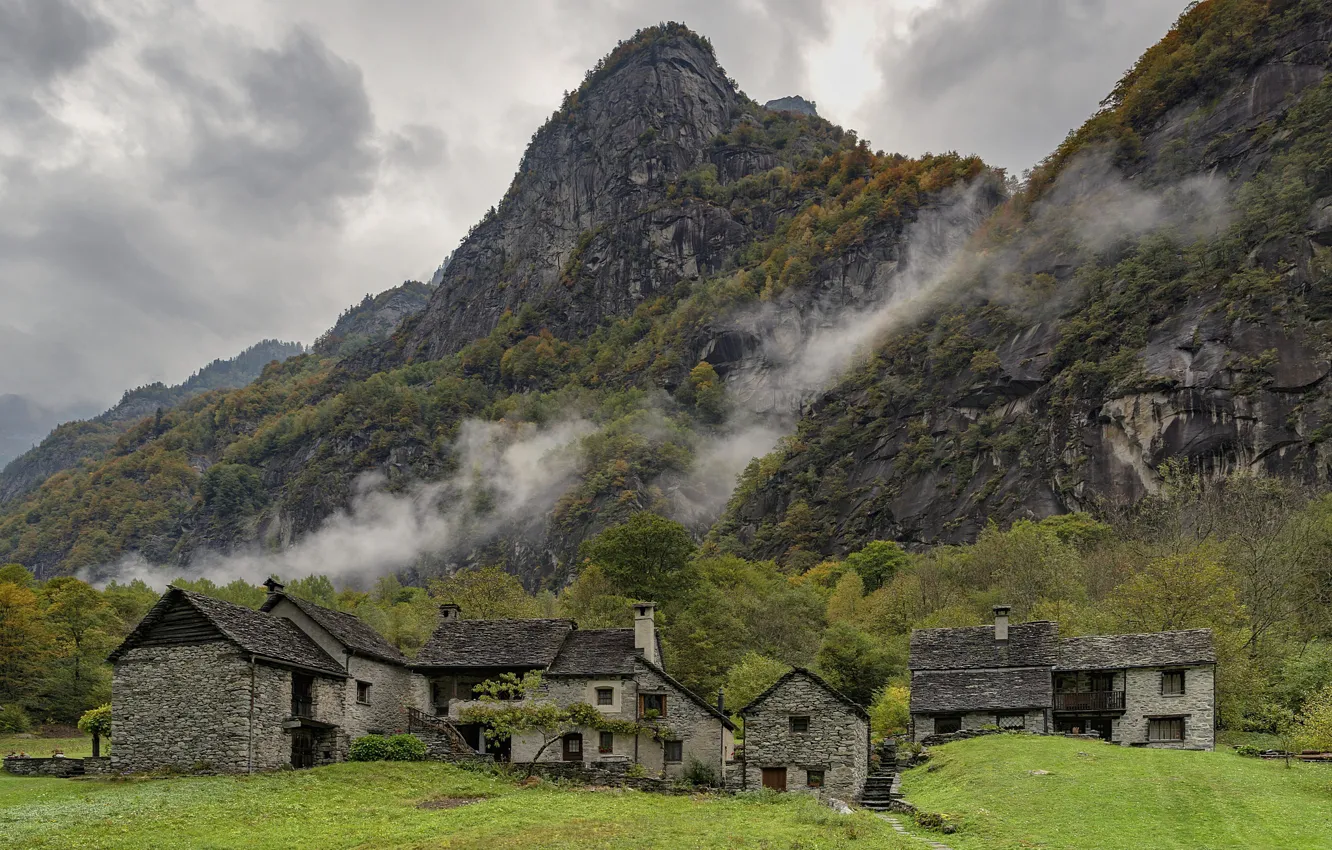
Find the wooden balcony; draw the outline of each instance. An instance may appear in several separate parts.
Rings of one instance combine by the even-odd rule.
[[[1054,698],[1054,711],[1125,711],[1125,691],[1094,691],[1077,693],[1055,693]]]

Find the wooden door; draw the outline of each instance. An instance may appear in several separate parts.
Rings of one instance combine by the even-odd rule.
[[[583,761],[583,739],[581,734],[576,733],[564,736],[563,741],[563,761]]]
[[[292,733],[292,750],[291,763],[294,768],[300,769],[313,767],[315,762],[315,739],[313,733],[307,729],[295,729]]]
[[[787,769],[783,767],[777,768],[762,768],[762,783],[763,787],[777,791],[785,791],[787,787]]]

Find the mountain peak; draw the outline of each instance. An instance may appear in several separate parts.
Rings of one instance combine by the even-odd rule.
[[[586,291],[576,280],[584,266],[594,266],[607,245],[639,245],[644,258],[662,251],[643,214],[666,203],[670,187],[686,173],[705,164],[716,139],[738,122],[746,101],[716,61],[711,43],[681,24],[669,23],[637,31],[597,63],[532,138],[508,192],[458,247],[423,319],[412,331],[407,350],[429,358],[441,357],[492,331],[505,313],[557,304],[564,320],[551,326],[584,331],[596,326],[604,316],[627,313],[659,286],[700,270],[691,244],[687,255],[612,271]],[[679,271],[662,274],[663,264],[680,266]]]

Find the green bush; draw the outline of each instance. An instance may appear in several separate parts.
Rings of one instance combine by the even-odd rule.
[[[696,786],[714,787],[718,785],[716,771],[712,766],[699,761],[691,757],[683,772],[683,778],[687,783]]]
[[[388,760],[390,751],[389,740],[380,735],[368,735],[354,740],[349,750],[348,759],[352,761],[373,761]]]
[[[420,761],[425,760],[427,752],[426,745],[416,736],[409,734],[397,734],[387,739],[387,760],[398,761]]]
[[[10,704],[0,708],[0,732],[9,733],[21,733],[29,731],[31,724],[27,714],[19,704]]]
[[[426,758],[426,746],[419,738],[409,734],[399,734],[389,737],[378,735],[369,735],[356,739],[351,745],[348,756],[348,761],[420,761]]]
[[[1247,745],[1238,745],[1233,747],[1238,755],[1248,757],[1257,757],[1261,752],[1258,747]]]

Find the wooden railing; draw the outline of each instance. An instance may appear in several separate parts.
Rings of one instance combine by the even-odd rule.
[[[1125,691],[1094,691],[1078,693],[1055,693],[1054,698],[1054,711],[1112,711],[1125,709]]]
[[[293,695],[291,703],[291,712],[293,717],[304,718],[313,718],[313,700],[309,697],[302,697]]]

